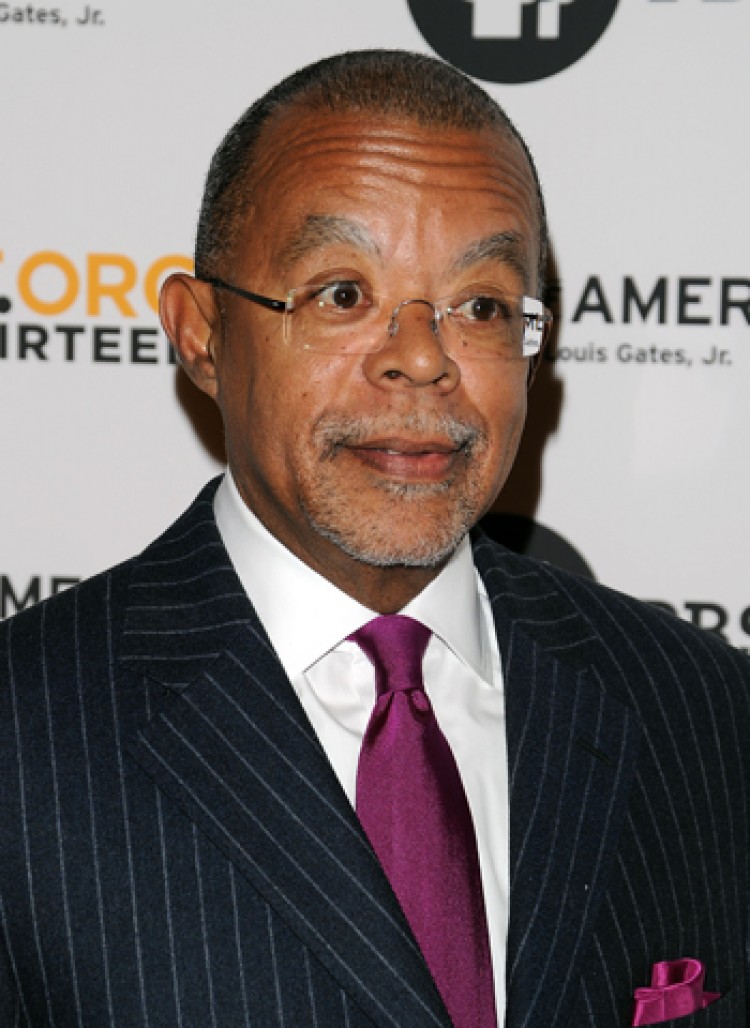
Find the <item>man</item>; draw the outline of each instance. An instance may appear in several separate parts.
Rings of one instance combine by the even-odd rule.
[[[749,666],[742,656],[667,615],[467,535],[504,483],[522,431],[530,371],[547,319],[539,300],[546,229],[537,175],[520,137],[491,99],[452,68],[422,56],[375,51],[332,58],[292,76],[248,111],[220,146],[209,173],[197,241],[195,278],[176,274],[162,289],[162,319],[187,374],[220,405],[230,472],[140,557],[6,623],[2,635],[2,1025],[402,1025],[613,1026],[669,1020],[734,1028],[747,1023]],[[442,800],[422,799],[437,780],[410,732],[419,719],[441,750],[460,814],[446,816],[449,840],[432,833]],[[387,652],[369,634],[373,624],[420,637],[398,694]],[[384,761],[378,734],[398,710],[397,743]],[[658,963],[669,978],[633,1004]],[[380,836],[382,818],[414,848]],[[460,909],[467,880],[473,881],[471,917]],[[388,794],[386,817],[371,812]]]

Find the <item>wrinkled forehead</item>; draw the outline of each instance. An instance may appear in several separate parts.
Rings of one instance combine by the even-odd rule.
[[[376,168],[385,160],[397,161],[411,181],[418,182],[423,178],[449,184],[464,171],[485,172],[487,188],[491,189],[494,182],[509,179],[522,189],[537,192],[527,157],[517,139],[501,123],[479,128],[467,128],[437,120],[428,124],[402,115],[355,109],[337,112],[296,103],[285,108],[270,118],[262,130],[255,146],[248,185],[254,194],[269,182],[277,181],[298,167],[306,172],[334,169],[348,159],[364,167]]]
[[[271,233],[278,244],[279,253],[285,253],[283,233],[298,231],[298,225],[316,215],[329,215],[371,205],[374,197],[383,196],[395,205],[420,206],[427,216],[437,207],[448,209],[466,205],[467,217],[470,210],[502,211],[511,223],[508,227],[526,240],[531,266],[538,260],[540,219],[536,187],[525,153],[516,139],[500,125],[475,130],[440,124],[425,125],[409,118],[356,110],[337,113],[295,105],[275,115],[264,127],[255,149],[247,187],[249,204],[240,233],[271,246]]]

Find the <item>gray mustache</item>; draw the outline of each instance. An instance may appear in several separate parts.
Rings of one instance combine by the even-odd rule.
[[[365,417],[340,417],[329,415],[320,420],[314,431],[315,438],[322,446],[327,455],[331,455],[342,446],[357,446],[375,438],[407,436],[431,438],[440,437],[450,440],[457,448],[470,449],[483,439],[483,432],[475,425],[449,415],[431,415],[412,413],[406,416],[392,417],[371,416]]]

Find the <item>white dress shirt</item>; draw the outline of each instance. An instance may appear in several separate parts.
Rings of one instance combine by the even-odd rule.
[[[400,612],[422,622],[433,631],[423,661],[424,684],[440,726],[453,751],[474,821],[489,931],[499,1026],[505,1023],[505,967],[509,887],[507,766],[502,675],[494,625],[486,591],[473,563],[469,539],[464,539],[439,575]],[[270,534],[244,503],[228,471],[216,494],[214,505],[218,528],[229,556],[350,802],[355,805],[356,774],[361,742],[375,702],[374,667],[357,645],[346,638],[377,614],[347,595],[300,560]]]

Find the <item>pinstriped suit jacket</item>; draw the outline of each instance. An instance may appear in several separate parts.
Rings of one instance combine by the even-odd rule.
[[[213,521],[211,485],[183,517],[141,556],[11,620],[0,631],[0,919],[0,1026],[7,1026],[313,1026],[449,1026],[449,1021],[402,914],[228,560]],[[748,763],[750,671],[745,657],[663,613],[477,539],[474,555],[493,604],[506,679],[511,808],[511,900],[507,1028],[613,1028],[630,1024],[633,988],[647,984],[651,963],[691,955],[707,965],[706,987],[723,993],[717,1004],[673,1024],[733,1028],[748,1025]]]

